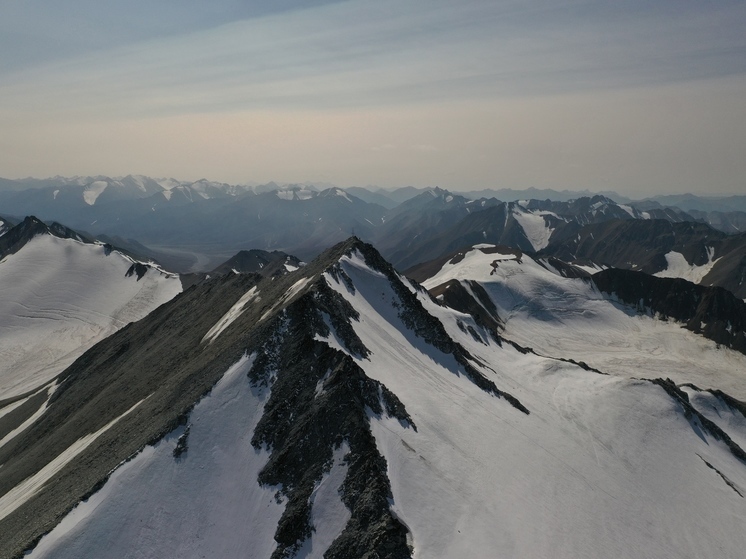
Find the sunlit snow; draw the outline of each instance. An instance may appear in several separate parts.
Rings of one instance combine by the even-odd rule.
[[[666,254],[667,268],[654,274],[656,277],[663,277],[682,278],[695,283],[701,283],[705,276],[711,271],[718,259],[714,259],[714,249],[711,247],[707,247],[708,258],[708,262],[700,266],[693,265],[688,263],[683,254],[673,251]]]
[[[541,213],[533,213],[526,211],[514,211],[513,216],[521,226],[526,236],[533,247],[536,251],[543,249],[549,244],[549,240],[554,230],[548,226],[546,221]]]
[[[166,274],[152,267],[138,282],[136,275],[125,277],[133,261],[115,250],[108,253],[104,246],[87,244],[69,239],[62,239],[49,235],[39,235],[26,244],[19,252],[9,255],[0,262],[0,399],[23,393],[43,384],[60,372],[92,345],[129,323],[140,319],[182,291],[178,276]]]
[[[95,181],[87,186],[83,193],[83,197],[86,204],[90,205],[94,205],[99,196],[105,191],[109,184],[105,181]]]
[[[256,285],[245,293],[205,335],[202,340],[203,344],[206,341],[211,343],[231,324],[243,313],[245,305],[253,299],[260,300]]]
[[[77,507],[49,534],[43,537],[29,558],[79,559],[83,557],[102,559],[118,559],[124,557],[244,557],[269,558],[275,546],[273,535],[285,505],[274,499],[278,488],[259,486],[257,476],[269,457],[268,452],[255,450],[251,444],[251,436],[261,416],[269,392],[253,389],[246,375],[254,359],[245,357],[229,369],[210,394],[196,405],[189,417],[188,450],[177,459],[172,455],[181,430],[176,431],[154,446],[148,446],[138,455],[115,470],[101,490]]]

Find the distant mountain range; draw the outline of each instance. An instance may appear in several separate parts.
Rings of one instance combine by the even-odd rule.
[[[327,247],[353,234],[373,243],[398,269],[405,269],[456,250],[482,242],[511,246],[527,252],[541,251],[568,261],[589,261],[595,266],[610,265],[661,274],[678,266],[681,274],[726,287],[743,297],[742,237],[738,232],[746,221],[746,212],[692,209],[687,211],[655,201],[621,203],[603,195],[586,196],[565,200],[530,198],[504,202],[496,197],[470,198],[438,188],[424,189],[406,188],[393,191],[358,188],[344,190],[330,185],[267,185],[237,186],[203,180],[192,182],[131,176],[115,179],[104,177],[10,181],[0,191],[0,214],[12,217],[1,221],[11,224],[31,215],[65,224],[86,236],[98,238],[142,259],[151,259],[176,272],[209,272],[242,250],[279,251],[308,262]],[[669,223],[707,224],[722,231],[699,227],[699,249],[682,252],[668,240]],[[718,208],[717,199],[686,196],[668,198],[693,209],[701,200],[701,207]],[[627,243],[631,236],[644,234],[650,237],[634,256],[632,245],[625,245],[618,258],[609,243]],[[738,208],[739,197],[732,197],[722,202]],[[482,191],[477,194],[498,193],[516,195],[518,191]],[[551,191],[530,191],[537,195],[561,195]],[[708,252],[713,250],[711,266],[704,275],[702,266],[710,266]],[[608,238],[607,233],[625,230],[624,235]],[[623,225],[600,225],[612,221],[630,222]],[[647,226],[631,224],[647,221]]]

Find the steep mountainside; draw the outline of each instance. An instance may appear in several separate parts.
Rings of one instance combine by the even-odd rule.
[[[2,236],[3,235],[13,227],[14,223],[13,221],[7,218],[0,216],[0,236]]]
[[[714,285],[724,287],[741,299],[746,298],[746,234],[727,235],[701,223],[673,223],[665,220],[635,221],[624,221],[615,220],[566,231],[551,242],[540,254],[553,256],[569,262],[589,262],[625,269],[638,270],[664,277],[678,277],[705,285]]]
[[[49,226],[30,216],[0,238],[0,382],[0,400],[36,390],[58,374],[91,346],[130,322],[138,320],[182,290],[179,278],[150,265],[136,261],[107,245],[93,242],[58,224]]]
[[[385,208],[364,202],[337,189],[318,191],[296,189],[272,191],[256,195],[249,193],[234,197],[204,199],[185,206],[167,206],[135,212],[135,217],[124,220],[112,215],[88,228],[94,233],[100,230],[136,239],[157,250],[178,249],[195,251],[205,256],[208,265],[201,271],[210,270],[242,249],[283,250],[307,261],[331,244],[345,239],[353,232],[367,236],[385,213]],[[123,211],[121,205],[111,211]]]
[[[213,270],[210,274],[245,273],[255,273],[267,276],[280,275],[294,271],[304,264],[297,258],[280,251],[274,251],[270,252],[254,249],[255,250],[241,251]]]
[[[641,311],[651,312],[663,318],[670,318],[684,324],[688,329],[701,334],[718,343],[746,354],[746,303],[725,289],[718,287],[704,287],[679,278],[659,278],[640,272],[610,268],[593,274],[592,281],[602,292],[615,296],[622,302],[635,306]]]
[[[30,400],[21,407],[43,406],[37,418],[0,447],[0,556],[15,557],[50,529],[28,556],[53,558],[147,556],[387,558],[424,557],[712,557],[740,557],[746,538],[741,521],[746,513],[746,422],[741,373],[746,357],[673,324],[640,315],[603,296],[585,279],[566,277],[553,265],[495,247],[481,246],[449,260],[431,280],[434,287],[452,283],[461,312],[440,304],[419,286],[401,276],[370,246],[351,238],[295,272],[274,279],[236,273],[198,284],[91,349],[62,374],[47,403]],[[649,349],[616,346],[612,359],[580,362],[593,354],[568,344],[555,347],[548,326],[563,321],[586,344],[580,321],[599,338],[636,325],[646,329],[640,339],[659,328],[670,342],[693,347],[669,363]],[[516,321],[533,330],[544,357],[516,342],[522,332]],[[639,358],[652,358],[648,376],[640,372]],[[20,420],[6,405],[0,412],[11,423]]]
[[[587,270],[596,274],[583,276],[583,270],[546,258],[540,258],[502,247],[479,245],[464,251],[447,261],[421,267],[418,276],[431,291],[454,280],[467,284],[477,282],[489,296],[502,325],[501,336],[544,355],[583,361],[589,366],[604,372],[630,378],[668,376],[678,383],[696,383],[706,377],[708,386],[717,386],[746,400],[741,370],[746,370],[746,356],[704,336],[704,327],[686,331],[687,324],[695,315],[727,328],[729,319],[734,340],[744,336],[737,317],[743,312],[742,304],[729,308],[734,301],[725,291],[701,287],[682,280],[673,282],[677,288],[669,292],[669,281],[621,270]],[[612,295],[604,278],[622,278],[625,273],[647,280],[641,284],[629,283],[628,288]],[[671,306],[676,300],[682,303],[676,311]],[[690,293],[702,294],[687,299]],[[657,291],[646,292],[655,285]]]
[[[642,212],[629,205],[621,205],[603,196],[593,196],[561,202],[546,200],[524,200],[502,203],[494,199],[464,203],[465,213],[458,221],[440,222],[437,227],[414,237],[408,236],[393,242],[394,249],[382,243],[382,251],[398,267],[407,268],[419,263],[423,263],[468,246],[483,242],[511,246],[527,252],[539,251],[577,234],[585,225],[621,219],[631,221],[659,219],[675,222],[695,220],[683,212],[665,208]]]
[[[690,210],[689,214],[696,219],[705,222],[715,229],[728,233],[741,233],[746,231],[746,211],[714,211],[706,212],[695,210]]]
[[[440,234],[472,213],[499,203],[496,199],[473,201],[439,188],[429,189],[406,201],[386,213],[380,226],[370,232],[375,244],[384,255],[398,267],[406,266],[412,252],[424,242]]]

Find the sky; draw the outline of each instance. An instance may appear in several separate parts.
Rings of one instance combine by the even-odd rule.
[[[163,1],[127,0],[0,0],[0,177],[140,174],[191,180],[205,178],[233,183],[325,181],[344,186],[439,186],[455,190],[528,187],[599,191],[612,190],[631,196],[671,193],[746,194],[746,2],[726,0],[598,0],[395,0]]]

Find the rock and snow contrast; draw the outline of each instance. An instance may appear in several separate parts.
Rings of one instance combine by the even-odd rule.
[[[0,401],[37,390],[59,374],[87,349],[129,323],[138,320],[182,291],[179,277],[152,266],[147,266],[103,244],[82,242],[79,236],[68,230],[68,238],[59,237],[60,226],[48,227],[34,218],[29,218],[4,235],[0,265]]]
[[[502,557],[741,557],[746,541],[746,407],[742,379],[746,355],[717,343],[602,289],[584,269],[484,243],[420,270],[427,290],[396,272],[372,247],[353,238],[285,276],[230,274],[196,284],[153,312],[94,346],[59,376],[43,415],[28,423],[29,409],[0,407],[0,429],[24,427],[0,452],[0,496],[0,536],[0,555],[62,558],[146,556],[311,558]],[[18,489],[62,458],[69,459],[31,492]]]

